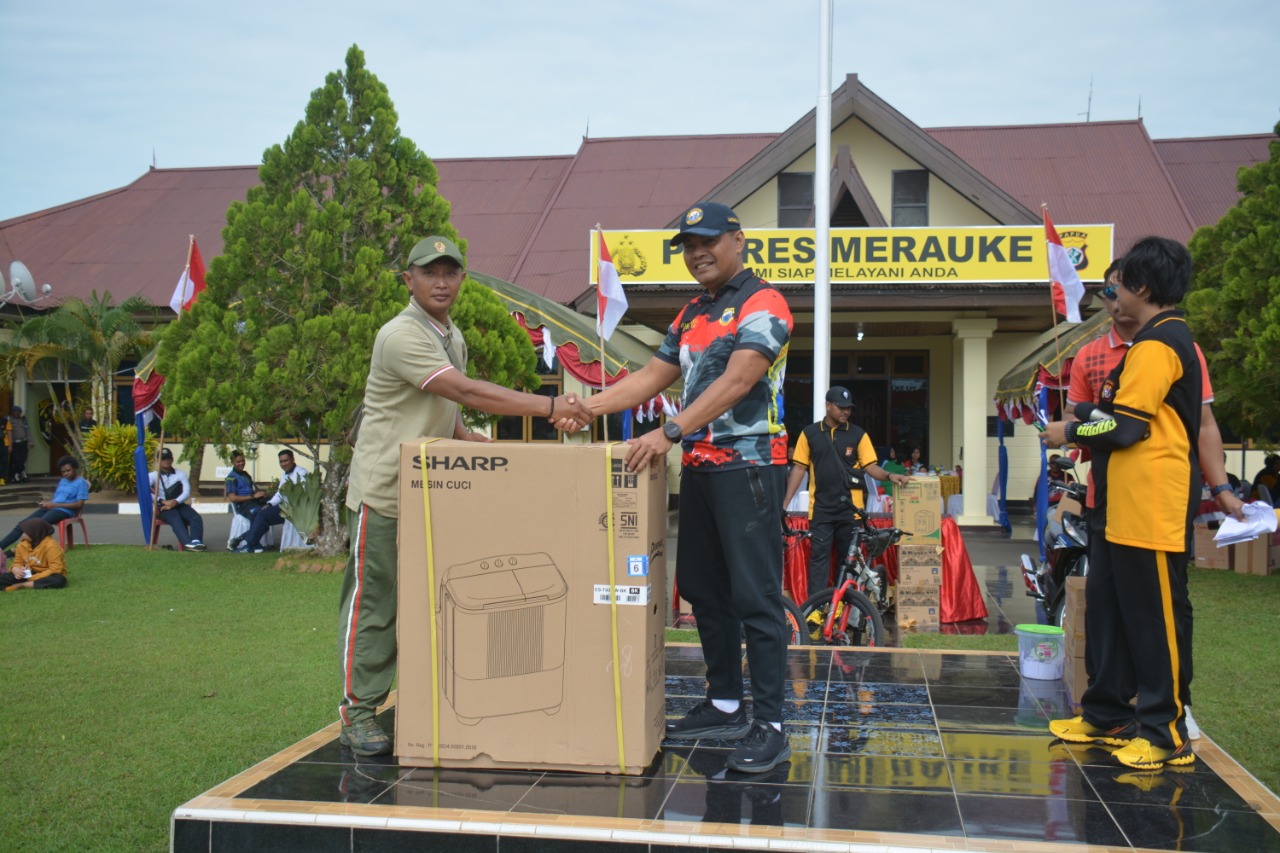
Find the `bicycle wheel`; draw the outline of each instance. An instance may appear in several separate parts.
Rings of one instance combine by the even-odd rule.
[[[837,604],[830,645],[877,647],[886,644],[886,634],[881,616],[874,604],[860,591],[849,589]],[[834,587],[813,594],[805,603],[801,610],[805,628],[806,644],[815,645],[828,645],[823,630],[831,610]],[[848,607],[848,618],[846,627],[842,630],[839,626]]]
[[[783,600],[784,608],[784,620],[788,632],[787,645],[803,645],[808,643],[804,629],[804,621],[800,608],[792,601],[784,596]]]

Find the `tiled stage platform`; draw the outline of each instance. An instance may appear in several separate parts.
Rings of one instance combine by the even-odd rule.
[[[1064,851],[1171,850],[1217,853],[1280,853],[1280,801],[1212,743],[1209,720],[1193,767],[1142,775],[1111,762],[1107,750],[1056,744],[1043,725],[1046,717],[1067,712],[1060,684],[1022,680],[1011,655],[899,650],[791,649],[787,717],[793,759],[760,779],[724,771],[727,743],[668,744],[642,778],[546,772],[431,770],[398,766],[394,760],[356,759],[336,743],[336,726],[323,730],[174,810],[172,850],[190,851],[382,851],[595,852],[750,850],[823,851]],[[703,694],[703,664],[697,647],[673,646],[667,650],[667,713],[679,716]],[[381,716],[391,728],[394,709]]]

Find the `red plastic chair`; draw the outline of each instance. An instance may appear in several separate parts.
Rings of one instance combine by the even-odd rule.
[[[168,527],[168,525],[160,519],[158,511],[153,516],[153,522],[150,542],[155,546],[159,546],[159,534],[162,527]],[[177,550],[181,552],[184,548],[181,541],[177,541]]]
[[[80,511],[73,516],[57,522],[56,529],[60,546],[66,551],[74,546],[74,525],[78,524],[81,530],[84,547],[90,546],[86,524]]]

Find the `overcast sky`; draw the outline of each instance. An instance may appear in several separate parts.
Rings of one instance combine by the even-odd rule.
[[[356,42],[398,109],[402,131],[432,157],[572,154],[588,128],[592,137],[782,131],[816,104],[819,0],[628,0],[391,2],[387,0],[286,2],[231,0],[208,4],[86,0],[0,0],[0,221],[129,184],[151,166],[178,167],[255,164],[301,120],[310,94]],[[1046,123],[1136,118],[1139,109],[1153,138],[1269,133],[1280,118],[1280,3],[1276,0],[1032,3],[1026,0],[869,2],[835,0],[832,88],[849,72],[921,127]]]

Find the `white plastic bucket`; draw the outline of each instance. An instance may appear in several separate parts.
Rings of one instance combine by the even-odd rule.
[[[1054,680],[1063,678],[1065,664],[1064,643],[1064,631],[1059,627],[1034,624],[1024,624],[1015,626],[1015,631],[1018,638],[1020,671],[1023,678],[1042,680]]]

